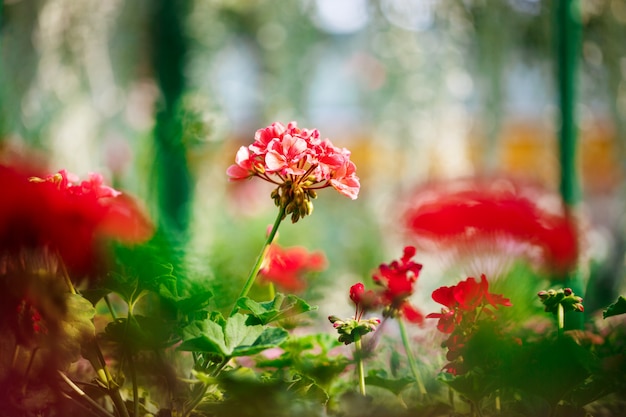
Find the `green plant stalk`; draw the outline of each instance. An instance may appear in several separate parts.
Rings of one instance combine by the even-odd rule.
[[[189,416],[194,409],[199,405],[207,392],[209,387],[209,383],[201,382],[202,385],[195,396],[186,404],[185,404],[182,416],[185,417]],[[210,375],[214,377],[218,376],[230,360],[230,357],[225,357],[217,366],[216,368]],[[208,370],[208,367],[205,367],[205,370]]]
[[[93,408],[93,412],[105,417],[115,417],[99,404],[91,398],[72,381],[62,372],[58,369],[57,372],[63,380],[73,391],[77,395],[79,399],[84,400],[89,406]]]
[[[275,287],[273,283],[271,282],[269,282],[268,287],[269,300],[274,300],[276,295]]]
[[[408,336],[404,322],[400,316],[397,320],[398,322],[403,345],[406,353],[407,358],[412,374],[416,381],[419,390],[422,396],[428,395],[420,373],[413,355],[411,349]]]
[[[136,369],[132,353],[129,348],[127,353],[128,359],[128,366],[130,374],[132,386],[133,398],[133,416],[138,417],[139,415],[139,398]],[[132,312],[132,306],[129,309],[127,320],[127,327],[130,320],[135,320],[134,316]]]
[[[559,337],[562,336],[564,329],[564,308],[563,306],[560,302],[557,306],[557,329]]]
[[[359,389],[362,396],[366,396],[365,379],[364,367],[362,350],[361,335],[357,334],[354,338],[355,346],[355,354],[357,366],[359,386]]]
[[[281,206],[275,221],[261,251],[253,267],[250,272],[246,282],[243,287],[231,311],[230,316],[233,316],[237,311],[237,300],[247,295],[254,283],[263,262],[269,250],[271,244],[285,215],[285,207]]]

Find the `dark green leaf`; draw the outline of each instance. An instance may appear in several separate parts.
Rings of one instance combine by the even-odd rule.
[[[174,330],[171,324],[160,319],[152,317],[137,316],[132,316],[130,320],[126,318],[119,318],[107,325],[104,332],[106,337],[111,340],[134,352],[144,350],[151,350],[163,348],[171,345],[178,340],[174,335]]]
[[[616,302],[608,306],[606,310],[603,311],[603,318],[614,316],[626,313],[626,300],[623,296],[619,296]]]
[[[387,373],[383,370],[374,370],[369,372],[367,377],[365,379],[366,384],[381,387],[386,389],[392,392],[397,395],[409,384],[413,383],[414,379],[409,377],[405,377],[397,379],[392,379],[388,377]]]
[[[267,349],[277,347],[288,337],[288,333],[286,330],[279,328],[266,328],[250,346],[240,345],[235,348],[233,352],[233,356],[247,356],[255,354]]]

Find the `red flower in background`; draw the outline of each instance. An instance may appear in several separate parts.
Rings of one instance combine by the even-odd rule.
[[[412,235],[420,241],[436,242],[439,248],[448,249],[462,248],[469,251],[477,247],[477,243],[491,242],[501,246],[503,238],[535,247],[541,252],[543,263],[557,272],[563,272],[572,268],[577,261],[578,253],[578,235],[575,221],[559,206],[552,212],[540,206],[539,201],[550,197],[555,200],[554,196],[538,187],[503,180],[485,181],[470,179],[430,185],[417,191],[404,217],[406,226]]]
[[[323,253],[319,252],[314,252],[310,253],[307,249],[299,246],[284,248],[273,242],[270,247],[264,262],[264,265],[259,272],[259,275],[262,280],[273,283],[284,290],[292,292],[298,292],[306,288],[306,282],[303,277],[308,273],[322,271],[327,267],[327,262]]]
[[[88,271],[95,259],[96,244],[99,237],[109,237],[128,243],[136,243],[146,240],[152,235],[153,227],[134,201],[102,183],[102,177],[97,174],[91,174],[89,179],[81,182],[77,177],[64,171],[45,177],[34,177],[28,169],[0,165],[0,186],[3,192],[3,202],[0,206],[0,253],[16,254],[23,250],[44,249],[58,254],[69,268],[82,272]]]
[[[387,307],[387,311],[390,316],[402,315],[409,321],[415,323],[419,323],[423,322],[423,315],[414,307],[409,303],[408,298],[414,293],[414,287],[423,266],[411,260],[415,255],[416,251],[415,247],[408,246],[404,248],[402,259],[398,260],[394,260],[389,264],[381,264],[373,276],[374,282],[383,287],[380,297],[380,303]]]

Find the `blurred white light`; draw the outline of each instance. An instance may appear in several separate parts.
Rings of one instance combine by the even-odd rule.
[[[394,25],[406,30],[415,31],[422,31],[431,27],[434,20],[434,11],[436,0],[381,0],[381,9],[383,14],[388,21]]]
[[[509,0],[509,4],[517,11],[533,15],[538,15],[541,11],[541,4],[539,0]]]
[[[367,4],[367,0],[315,0],[316,12],[313,22],[321,29],[331,33],[340,34],[347,34],[356,32],[364,27],[369,20],[369,13]]]

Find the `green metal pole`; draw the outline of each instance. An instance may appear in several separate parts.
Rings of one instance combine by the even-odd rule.
[[[567,216],[574,216],[575,209],[580,200],[580,187],[577,166],[577,154],[578,128],[576,114],[577,71],[580,53],[582,33],[580,0],[557,0],[555,11],[556,20],[555,29],[557,64],[558,96],[561,119],[559,134],[560,186],[560,191]],[[566,286],[571,287],[575,294],[583,294],[584,289],[581,272],[577,270],[569,273],[565,280]],[[581,314],[570,314],[566,319],[566,328],[581,328],[584,320]]]
[[[187,6],[187,0],[157,0],[152,3],[154,8],[154,14],[152,40],[153,60],[154,70],[162,95],[161,107],[156,116],[156,124],[154,134],[156,152],[154,164],[154,170],[158,196],[157,202],[162,225],[168,233],[185,234],[188,225],[190,204],[192,196],[192,181],[187,162],[186,147],[183,141],[183,127],[179,108],[185,89],[185,81],[184,70],[187,47],[183,24]]]

